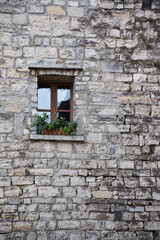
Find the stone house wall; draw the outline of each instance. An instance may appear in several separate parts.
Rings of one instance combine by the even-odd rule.
[[[86,240],[160,240],[160,235],[160,124],[160,26],[160,1],[123,0],[0,0],[0,158],[0,240],[18,239],[37,240]],[[40,138],[35,131],[30,132],[26,129],[34,120],[33,116],[37,111],[37,80],[40,75],[68,75],[74,77],[74,117],[78,122],[77,136],[68,142],[65,137],[45,139],[45,135]]]

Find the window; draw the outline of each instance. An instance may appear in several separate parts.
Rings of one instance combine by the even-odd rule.
[[[56,117],[63,117],[68,121],[73,121],[73,83],[71,82],[56,82],[40,80],[38,82],[38,114],[40,115],[44,112],[48,114],[49,116],[49,121],[52,122]]]

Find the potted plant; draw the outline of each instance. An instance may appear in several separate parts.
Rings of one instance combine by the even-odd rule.
[[[70,122],[66,121],[65,118],[61,117],[60,118],[56,117],[56,118],[53,122],[49,123],[48,122],[49,116],[45,113],[43,113],[42,116],[36,115],[35,116],[35,122],[30,126],[33,127],[37,127],[37,132],[38,134],[49,135],[69,135],[69,134],[73,136],[74,135],[76,135],[76,129],[77,123],[76,121]]]
[[[33,127],[37,127],[37,133],[39,134],[45,132],[48,128],[48,122],[49,116],[45,113],[43,113],[42,116],[36,114],[35,117],[35,122],[31,125],[31,129]]]

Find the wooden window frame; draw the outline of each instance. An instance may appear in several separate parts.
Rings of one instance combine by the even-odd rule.
[[[70,83],[62,82],[53,82],[43,81],[39,81],[38,83],[38,87],[39,89],[39,84],[42,85],[49,85],[51,89],[51,109],[36,109],[40,112],[50,112],[51,114],[51,123],[56,117],[58,112],[69,112],[70,114],[70,121],[73,121],[73,83],[69,82]],[[61,85],[66,86],[70,86],[70,110],[58,110],[57,107],[57,90],[58,86],[60,86]]]

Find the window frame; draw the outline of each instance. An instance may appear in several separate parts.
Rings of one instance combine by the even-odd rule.
[[[70,122],[74,121],[73,120],[73,82],[65,82],[45,81],[39,80],[38,83],[38,90],[39,88],[39,84],[43,86],[44,85],[49,85],[51,89],[51,108],[49,109],[39,109],[37,106],[37,111],[42,112],[50,112],[51,114],[51,122],[56,118],[57,114],[57,112],[69,112],[70,114]],[[70,86],[70,110],[58,110],[57,107],[57,89],[59,85],[68,86]]]

